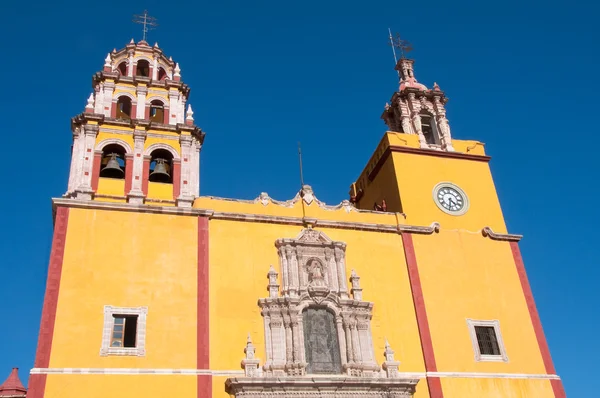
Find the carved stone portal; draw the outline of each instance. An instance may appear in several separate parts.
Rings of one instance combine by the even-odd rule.
[[[226,381],[226,391],[236,397],[295,397],[299,396],[332,397],[344,396],[379,397],[412,397],[418,380],[401,378],[398,373],[399,362],[394,361],[392,348],[386,343],[384,370],[375,362],[371,332],[373,303],[362,301],[362,290],[360,286],[360,278],[353,270],[351,278],[347,278],[345,259],[346,244],[330,240],[324,233],[307,227],[294,239],[278,239],[275,243],[280,258],[281,280],[281,290],[278,281],[278,274],[272,266],[267,273],[269,297],[260,299],[258,303],[264,320],[266,361],[260,374],[250,339],[245,349],[246,357],[242,362],[246,378],[231,378]],[[351,298],[348,292],[347,280],[351,281]]]

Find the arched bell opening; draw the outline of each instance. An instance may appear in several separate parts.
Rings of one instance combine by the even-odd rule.
[[[150,75],[150,66],[148,61],[144,60],[138,60],[137,65],[136,72],[136,76],[149,77]]]
[[[118,65],[117,70],[122,76],[127,76],[127,63],[125,60]]]
[[[165,80],[167,78],[167,74],[164,68],[160,67],[158,71],[157,77],[159,81]]]
[[[117,144],[111,144],[104,147],[102,152],[100,173],[99,176],[103,178],[121,179],[125,179],[125,171],[126,167],[125,156],[126,151],[123,147]]]
[[[427,112],[421,112],[420,114],[421,124],[421,128],[427,144],[434,145],[440,145],[440,140],[435,121],[434,116]]]
[[[171,184],[173,181],[173,155],[168,151],[164,149],[157,149],[151,153],[151,157],[149,179],[150,182],[166,183]]]
[[[126,96],[122,96],[118,98],[116,106],[117,106],[116,118],[123,119],[131,119],[132,106],[132,102],[130,98]]]
[[[162,101],[158,100],[153,100],[150,104],[150,108],[149,117],[151,121],[160,123],[164,123],[164,104]]]

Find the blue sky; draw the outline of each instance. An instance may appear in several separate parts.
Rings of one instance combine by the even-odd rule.
[[[386,129],[379,117],[384,104],[398,86],[391,51],[386,42],[388,26],[414,43],[415,76],[430,87],[435,80],[449,97],[448,115],[454,138],[482,140],[492,158],[491,167],[510,232],[525,234],[520,246],[554,361],[570,398],[596,395],[595,361],[600,352],[594,340],[600,325],[596,284],[599,273],[600,244],[594,243],[600,214],[596,198],[599,194],[596,154],[600,133],[597,117],[600,102],[595,83],[599,61],[598,6],[581,1],[547,2],[500,1],[496,2],[303,1],[137,2],[48,2],[36,0],[2,6],[0,25],[3,83],[1,136],[4,146],[1,168],[6,179],[0,199],[4,227],[0,231],[0,380],[18,365],[24,383],[33,364],[52,233],[51,198],[65,193],[70,156],[70,118],[83,110],[91,90],[91,75],[101,69],[107,52],[123,47],[132,37],[139,41],[142,29],[130,23],[131,15],[146,8],[159,19],[160,28],[150,33],[150,44],[156,42],[181,65],[183,80],[190,85],[195,120],[207,133],[201,164],[201,194],[252,199],[264,190],[277,199],[290,199],[298,189],[297,141],[302,141],[305,178],[320,199],[333,204],[347,198],[348,186],[357,177]]]

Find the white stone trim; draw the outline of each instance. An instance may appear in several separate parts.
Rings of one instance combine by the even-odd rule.
[[[106,305],[104,307],[104,314],[103,333],[100,354],[102,356],[114,355],[121,356],[145,356],[146,327],[148,307],[117,307]],[[110,347],[110,341],[114,323],[114,315],[138,315],[136,335],[136,347],[120,347],[118,348]]]
[[[125,131],[127,130],[122,130],[109,128],[101,127],[100,132],[104,132],[116,134],[121,135],[131,136],[132,133],[131,130]],[[152,133],[148,132],[147,135],[149,137],[162,138],[160,139],[168,140],[179,141],[179,136],[167,135],[168,134]]]
[[[144,155],[149,156],[150,156],[153,151],[159,149],[163,149],[168,151],[173,155],[173,159],[175,160],[179,160],[180,159],[179,154],[176,149],[169,145],[162,143],[156,143],[151,145],[145,150]]]
[[[474,352],[474,358],[476,362],[507,362],[509,361],[504,344],[500,328],[499,320],[479,320],[467,319],[467,322]],[[475,326],[489,327],[493,327],[495,332],[500,351],[500,355],[483,355],[480,353],[479,346],[475,330]]]
[[[116,144],[122,146],[125,150],[127,154],[129,154],[133,153],[131,146],[126,142],[122,140],[114,138],[110,138],[103,140],[98,143],[95,148],[95,150],[101,151],[107,146],[112,144]]]
[[[466,193],[457,185],[451,182],[447,181],[442,181],[434,186],[432,193],[432,197],[437,207],[445,213],[451,215],[455,216],[459,216],[464,214],[468,211],[470,206],[470,202],[468,197]],[[445,187],[451,188],[459,192],[462,196],[464,201],[464,205],[461,210],[455,212],[447,209],[442,206],[437,199],[438,191]]]
[[[157,100],[161,101],[166,109],[168,109],[169,105],[169,100],[163,96],[153,95],[155,96],[153,96],[146,98],[146,102],[148,106],[149,106],[152,101]]]
[[[137,97],[134,95],[126,91],[120,91],[118,92],[114,92],[113,97],[114,102],[116,103],[120,97],[125,96],[131,99],[132,103],[132,105],[135,104],[137,105]]]
[[[133,58],[134,65],[135,63],[136,65],[139,60],[145,60],[149,62],[152,67],[153,63],[153,59],[151,59],[148,57],[144,55],[139,55]]]
[[[201,375],[224,376],[243,376],[245,371],[239,370],[221,370],[199,369],[160,369],[138,368],[32,368],[29,374],[93,374],[136,375],[185,375],[194,376]],[[398,372],[398,378],[423,378],[428,377],[451,378],[475,378],[498,379],[520,379],[543,380],[562,380],[557,374],[537,374],[515,373],[494,373],[472,372]],[[324,377],[337,377],[344,378],[348,376],[344,375],[324,375]],[[318,375],[310,375],[310,378],[316,378],[321,377]]]

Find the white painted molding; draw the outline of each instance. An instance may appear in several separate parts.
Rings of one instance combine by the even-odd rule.
[[[104,307],[104,315],[103,332],[100,356],[145,356],[146,326],[148,307],[117,307],[106,305]],[[137,315],[136,342],[136,347],[111,347],[110,342],[114,324],[114,315]]]
[[[158,149],[163,149],[168,151],[173,155],[173,159],[175,160],[179,160],[180,158],[179,154],[176,149],[169,145],[162,143],[157,143],[152,145],[151,145],[145,150],[144,155],[149,156],[150,156],[152,152]]]
[[[132,103],[133,104],[137,104],[137,96],[134,95],[126,91],[120,91],[118,92],[114,92],[113,95],[113,101],[116,102],[117,102],[120,97],[125,96],[131,99]]]
[[[29,374],[98,374],[102,375],[106,374],[127,375],[185,375],[194,376],[201,375],[224,376],[244,376],[244,370],[220,370],[198,369],[168,369],[130,368],[32,368]],[[421,378],[429,377],[450,378],[475,378],[498,379],[521,379],[544,380],[560,380],[561,378],[555,374],[501,373],[465,372],[398,372],[398,378]],[[328,378],[335,377],[346,378],[346,375],[323,375]],[[310,375],[309,378],[318,378],[320,375]]]
[[[113,138],[109,138],[101,141],[96,145],[95,150],[101,151],[107,146],[112,144],[116,144],[122,146],[125,150],[127,154],[129,154],[133,153],[131,146],[126,142],[122,140]]]
[[[474,353],[475,362],[507,362],[509,361],[504,344],[500,328],[499,320],[479,320],[467,319],[467,323],[469,330],[470,337],[472,342]],[[500,355],[487,355],[481,354],[476,334],[475,328],[476,326],[489,327],[493,327],[495,332],[496,337],[500,352]]]

